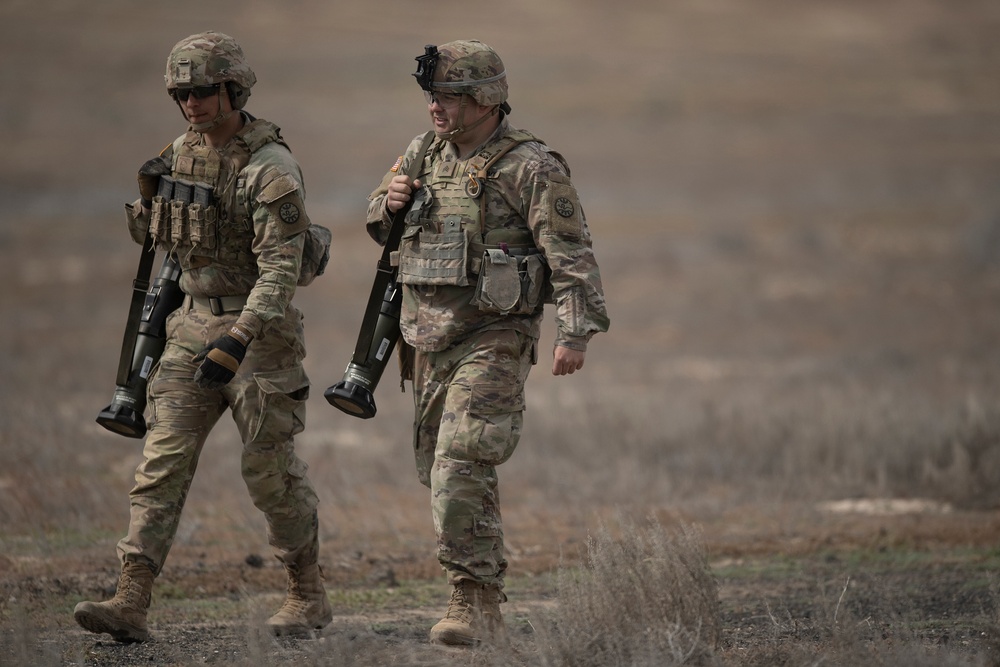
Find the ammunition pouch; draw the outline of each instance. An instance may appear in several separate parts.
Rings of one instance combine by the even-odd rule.
[[[214,256],[217,244],[218,212],[212,186],[161,176],[159,193],[153,198],[148,232],[160,247],[169,248],[173,244],[191,246],[199,255]]]

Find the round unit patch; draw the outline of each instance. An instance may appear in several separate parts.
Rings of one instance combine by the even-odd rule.
[[[298,207],[294,203],[286,202],[279,207],[279,216],[284,223],[292,224],[298,221],[300,214]]]
[[[560,197],[556,199],[554,206],[556,212],[561,216],[567,218],[571,217],[574,214],[575,208],[572,202],[567,197]]]

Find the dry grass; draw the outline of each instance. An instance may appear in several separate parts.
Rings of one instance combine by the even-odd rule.
[[[548,666],[597,667],[607,665],[632,665],[637,666],[697,664],[714,654],[720,637],[720,624],[717,587],[697,531],[684,525],[672,533],[667,532],[653,519],[648,526],[637,527],[628,519],[613,527],[604,526],[588,541],[585,567],[578,570],[563,570],[559,580],[558,611],[552,614],[547,627],[539,636],[540,664]]]

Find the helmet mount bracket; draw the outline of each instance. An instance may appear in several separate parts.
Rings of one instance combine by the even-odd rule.
[[[415,58],[417,62],[417,71],[413,74],[422,90],[430,92],[432,90],[431,86],[439,55],[439,53],[436,45],[425,45],[424,50],[424,54]]]

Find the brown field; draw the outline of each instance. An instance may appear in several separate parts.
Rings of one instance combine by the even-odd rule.
[[[11,0],[0,5],[0,197],[0,629],[0,665],[261,664],[555,665],[692,663],[718,665],[1000,665],[1000,115],[1000,5],[994,0],[835,0],[809,4],[787,0],[545,0],[483,4],[444,2],[131,3]],[[240,40],[260,79],[247,109],[279,124],[305,171],[310,216],[334,232],[333,262],[327,274],[295,298],[306,315],[312,397],[299,449],[321,497],[322,560],[337,618],[318,640],[276,642],[260,634],[259,624],[281,600],[283,577],[239,476],[237,431],[224,419],[207,444],[174,548],[154,591],[149,644],[125,646],[85,633],[71,617],[76,602],[110,595],[117,575],[114,544],[126,528],[132,473],[141,456],[140,442],[105,432],[93,420],[111,397],[137,250],[126,235],[121,203],[133,199],[135,169],[184,129],[160,79],[166,54],[179,38],[212,27]],[[511,565],[506,611],[513,650],[438,651],[423,644],[449,593],[436,566],[426,490],[416,482],[409,450],[411,394],[400,394],[390,370],[378,392],[379,416],[363,422],[334,411],[321,396],[350,359],[378,252],[362,230],[366,196],[412,137],[426,128],[421,96],[409,75],[423,44],[476,37],[499,49],[509,71],[514,124],[537,133],[569,159],[593,231],[612,320],[611,332],[594,339],[582,374],[555,379],[543,359],[530,378],[525,433],[516,456],[500,470]],[[690,658],[642,643],[675,620],[670,611],[643,603],[661,594],[688,601],[708,592],[719,643],[697,635]],[[707,561],[712,579],[666,580],[658,564]],[[583,616],[581,599],[599,584],[627,594],[599,598],[606,616]],[[623,573],[617,546],[658,545]],[[629,609],[649,610],[625,629],[611,623]],[[582,564],[598,583],[573,587]],[[559,636],[576,638],[578,654],[560,648]],[[626,649],[607,649],[612,637],[626,637]]]

